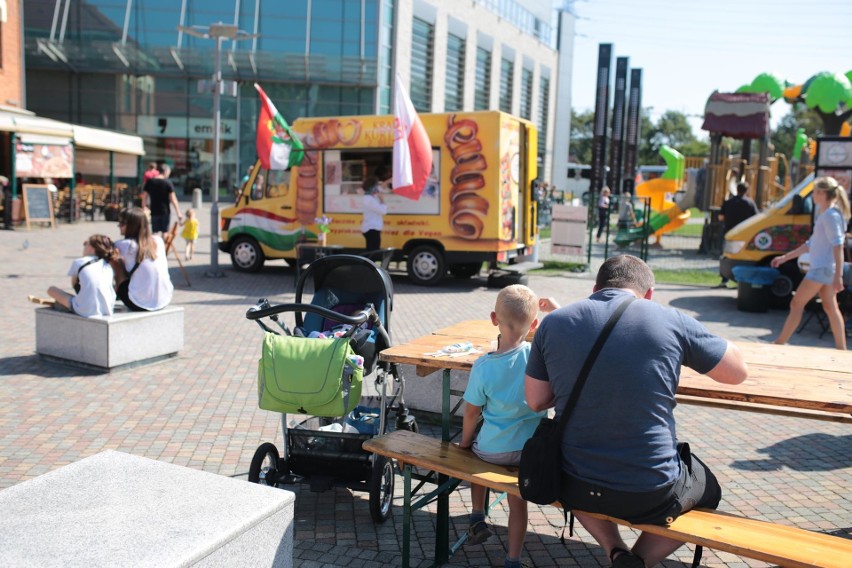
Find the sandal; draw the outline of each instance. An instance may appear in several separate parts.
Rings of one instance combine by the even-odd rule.
[[[485,521],[478,521],[469,526],[467,533],[468,537],[465,544],[469,545],[476,545],[481,544],[490,538],[493,534]]]
[[[630,551],[615,546],[610,553],[610,558],[613,568],[645,568],[644,560]]]

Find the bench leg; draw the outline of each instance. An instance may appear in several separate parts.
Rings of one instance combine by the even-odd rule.
[[[402,567],[409,568],[410,556],[410,538],[411,516],[411,465],[406,464],[403,471],[404,491],[403,516],[403,531],[402,554]]]
[[[449,557],[449,491],[438,495],[437,506],[435,560],[436,565],[446,563]],[[448,368],[443,371],[442,400],[442,440],[447,441],[451,440],[450,431],[450,382],[451,372]],[[448,476],[439,473],[437,485],[441,486],[449,481]]]

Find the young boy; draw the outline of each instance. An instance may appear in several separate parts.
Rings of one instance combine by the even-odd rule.
[[[499,330],[497,351],[483,355],[473,364],[464,398],[466,402],[460,448],[472,450],[481,460],[502,465],[518,465],[524,444],[532,435],[545,412],[533,412],[524,401],[524,376],[531,345],[525,341],[528,333],[536,328],[538,323],[539,301],[531,289],[521,285],[512,285],[502,290],[497,296],[495,310],[491,312],[491,321]],[[527,503],[519,497],[509,496],[508,547],[504,568],[522,568],[520,558],[528,522]],[[493,534],[484,519],[486,488],[471,484],[472,509],[467,544],[482,544]],[[477,436],[476,428],[480,413],[483,417],[483,425]],[[541,306],[550,311],[551,305],[542,302]]]

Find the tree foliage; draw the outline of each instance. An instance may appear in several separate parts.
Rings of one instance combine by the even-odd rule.
[[[661,146],[666,143],[686,156],[706,156],[709,152],[709,143],[698,139],[693,132],[686,115],[677,111],[666,111],[655,124],[650,117],[650,108],[642,109],[640,120],[640,135],[638,153],[638,165],[665,164],[658,152]],[[594,111],[579,112],[572,111],[570,150],[571,160],[578,163],[591,164],[594,129]]]

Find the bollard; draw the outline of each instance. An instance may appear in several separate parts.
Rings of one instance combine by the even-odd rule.
[[[201,212],[202,202],[202,192],[201,188],[196,188],[193,190],[192,205],[193,209],[195,209],[197,214]]]

